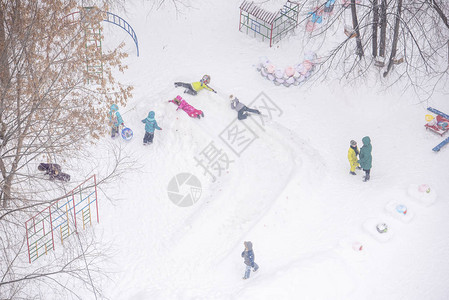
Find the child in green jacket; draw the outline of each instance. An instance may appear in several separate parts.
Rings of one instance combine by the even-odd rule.
[[[370,136],[365,136],[362,140],[363,144],[362,148],[360,149],[360,153],[359,158],[360,158],[359,162],[362,168],[365,172],[365,176],[363,177],[363,181],[367,181],[370,180],[370,171],[372,167],[372,153],[371,155],[372,149],[371,141],[369,137]]]

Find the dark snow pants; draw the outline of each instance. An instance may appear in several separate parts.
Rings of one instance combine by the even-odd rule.
[[[370,178],[370,169],[368,170],[362,169],[366,172],[365,173],[364,181],[368,181]]]
[[[260,114],[259,110],[255,109],[247,108],[249,107],[244,106],[243,108],[238,111],[238,119],[241,120],[246,119],[247,117],[247,113],[244,112],[249,112],[253,113]]]
[[[144,144],[152,143],[153,141],[154,136],[154,132],[145,132],[145,135],[143,141]]]
[[[119,132],[119,128],[118,126],[114,126],[114,124],[111,128],[111,138],[115,138],[116,134],[117,136]]]
[[[197,91],[194,90],[192,85],[190,83],[176,82],[175,83],[175,87],[179,87],[180,86],[188,89],[184,91],[185,93],[193,95],[197,95]]]
[[[245,273],[244,275],[244,279],[248,279],[250,276],[251,268],[253,268],[253,272],[256,272],[258,270],[259,266],[254,262],[252,266],[246,265]]]

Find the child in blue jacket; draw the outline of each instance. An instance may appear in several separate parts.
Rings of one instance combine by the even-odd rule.
[[[141,123],[145,123],[145,135],[143,140],[143,144],[146,145],[150,144],[153,142],[154,134],[155,129],[162,130],[158,125],[155,119],[155,115],[154,111],[150,111],[147,118],[143,119]]]
[[[120,126],[124,126],[124,122],[119,112],[118,111],[119,108],[118,107],[116,104],[112,104],[108,115],[109,116],[109,120],[111,127],[111,138],[115,138],[116,135],[118,135]]]
[[[253,272],[255,272],[258,270],[259,266],[254,262],[255,258],[254,253],[252,249],[252,242],[248,241],[244,242],[245,249],[242,253],[241,255],[244,259],[244,264],[245,262],[246,268],[245,273],[243,279],[248,279],[250,276],[251,268],[253,268]]]

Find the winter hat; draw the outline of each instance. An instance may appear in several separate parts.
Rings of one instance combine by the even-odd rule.
[[[201,80],[202,83],[209,84],[210,82],[210,76],[208,75],[204,75]]]
[[[232,94],[228,97],[231,99],[235,98],[234,97]]]
[[[353,140],[351,140],[350,143],[351,146],[356,146],[357,144],[357,142]]]

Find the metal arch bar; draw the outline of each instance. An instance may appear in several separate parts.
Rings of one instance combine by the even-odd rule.
[[[109,12],[105,12],[107,13],[107,18],[103,20],[103,21],[111,23],[116,25],[128,32],[128,33],[133,39],[136,45],[137,51],[137,56],[139,56],[139,49],[137,35],[136,35],[134,30],[133,29],[129,24],[129,23],[119,16]],[[115,20],[118,19],[118,22]],[[111,19],[112,16],[112,21]]]

